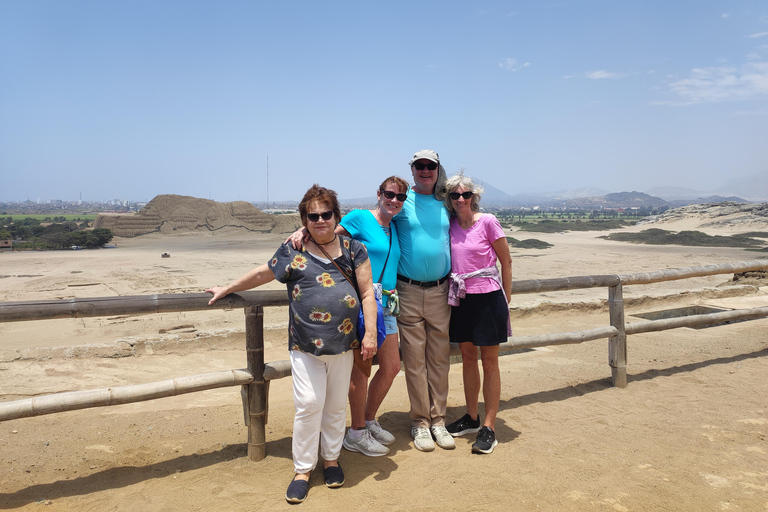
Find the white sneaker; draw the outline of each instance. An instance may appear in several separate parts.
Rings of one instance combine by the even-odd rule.
[[[364,429],[361,435],[355,439],[351,438],[348,431],[343,440],[343,447],[349,451],[362,453],[367,456],[374,457],[383,456],[388,454],[390,450],[376,440],[368,429]]]
[[[413,427],[411,432],[414,439],[414,445],[417,450],[427,452],[433,451],[435,448],[435,444],[432,439],[429,429],[425,427]]]
[[[396,441],[395,437],[389,432],[382,428],[378,421],[374,420],[369,424],[367,425],[367,429],[371,432],[372,436],[380,443],[383,445],[390,445]]]
[[[430,430],[435,439],[437,445],[444,449],[455,449],[455,442],[453,438],[444,425],[433,425]]]

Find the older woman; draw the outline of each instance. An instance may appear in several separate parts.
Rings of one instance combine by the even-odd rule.
[[[511,259],[505,234],[495,216],[478,212],[481,190],[469,177],[458,175],[447,180],[445,204],[451,215],[450,227],[452,272],[450,278],[449,301],[451,305],[450,340],[459,344],[462,356],[464,389],[467,411],[463,417],[447,426],[447,431],[455,437],[471,433],[478,433],[472,448],[473,453],[491,453],[497,444],[494,427],[500,399],[500,374],[498,364],[499,344],[504,342],[510,333],[508,304],[511,292]],[[483,369],[482,387],[485,406],[485,417],[481,427],[478,409],[479,392],[481,383],[477,360],[477,346],[480,350]],[[496,268],[497,259],[500,263],[501,272]]]
[[[336,228],[336,233],[350,237],[363,243],[368,251],[374,281],[381,284],[385,292],[382,298],[386,331],[386,338],[377,351],[379,368],[368,386],[368,378],[357,366],[353,367],[349,392],[351,416],[351,426],[342,443],[345,449],[373,457],[389,454],[388,447],[396,438],[376,421],[377,411],[400,369],[400,363],[397,320],[391,311],[396,309],[397,294],[396,289],[397,271],[401,253],[397,230],[391,222],[394,215],[400,213],[410,185],[404,179],[391,175],[383,181],[377,191],[377,207],[373,210],[351,210]],[[288,240],[296,248],[300,248],[306,236],[305,229],[297,230]]]
[[[334,264],[354,272],[362,295],[361,299],[365,318],[366,334],[362,342],[363,359],[372,358],[376,352],[376,306],[372,286],[370,263],[365,247],[359,242],[337,234],[335,230],[341,217],[336,192],[315,185],[308,190],[299,206],[300,216],[311,237],[302,250],[295,250],[288,244],[283,244],[268,263],[256,268],[227,286],[217,286],[206,290],[214,295],[209,304],[228,294],[257,287],[276,279],[286,284],[289,295],[289,347],[292,372],[295,412],[292,447],[295,475],[286,492],[286,500],[291,503],[301,503],[308,495],[310,474],[318,463],[318,442],[324,462],[325,485],[332,488],[343,486],[344,475],[338,463],[346,424],[346,398],[353,362],[353,350],[360,347],[355,326],[360,306],[353,286]]]

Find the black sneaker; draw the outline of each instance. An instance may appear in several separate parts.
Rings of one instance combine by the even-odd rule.
[[[494,431],[487,426],[483,426],[478,433],[476,441],[472,446],[472,453],[479,453],[490,454],[499,442],[496,440]]]
[[[471,433],[477,433],[480,429],[479,414],[478,418],[473,420],[467,413],[462,418],[446,426],[447,431],[454,437],[462,436]]]

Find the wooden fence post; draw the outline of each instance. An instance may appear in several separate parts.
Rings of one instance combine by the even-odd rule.
[[[609,288],[609,301],[610,324],[618,330],[618,334],[609,338],[609,362],[612,374],[612,382],[615,387],[625,388],[627,386],[626,365],[627,351],[624,312],[622,284],[620,283]]]
[[[247,368],[253,376],[253,380],[247,387],[247,398],[248,434],[247,455],[251,461],[260,461],[266,457],[266,440],[265,431],[267,407],[267,390],[264,375],[265,364],[264,359],[263,310],[261,304],[254,306],[248,306],[245,310],[246,336]]]

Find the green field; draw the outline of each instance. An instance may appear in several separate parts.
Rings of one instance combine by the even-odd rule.
[[[566,231],[593,231],[618,229],[633,225],[637,222],[633,220],[615,219],[583,220],[562,220],[542,219],[535,222],[521,221],[511,223],[523,231],[545,233],[552,233]]]

